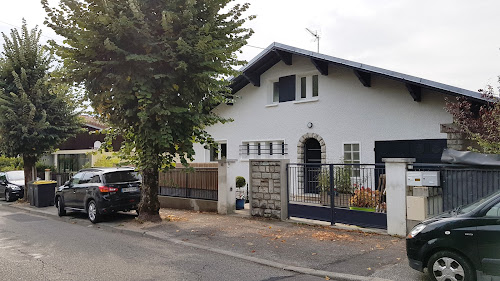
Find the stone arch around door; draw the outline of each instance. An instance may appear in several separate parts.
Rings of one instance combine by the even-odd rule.
[[[326,163],[326,145],[324,140],[322,137],[315,133],[308,133],[301,136],[297,145],[297,163],[305,163],[305,145],[307,140],[312,138],[317,140],[320,144],[321,148],[321,163],[324,164]]]

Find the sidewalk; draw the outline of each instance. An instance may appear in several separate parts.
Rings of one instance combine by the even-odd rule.
[[[263,219],[245,217],[238,215],[225,216],[212,213],[202,213],[182,210],[160,209],[163,223],[138,223],[132,214],[120,214],[99,224],[99,228],[157,239],[163,242],[181,244],[223,254],[274,267],[338,280],[426,280],[424,275],[409,268],[407,264],[404,239],[384,235],[353,230],[336,229],[329,226],[317,226]],[[47,216],[57,217],[56,207],[37,208],[24,204],[16,203],[9,206],[30,212]],[[90,224],[83,215],[71,213],[62,219],[76,223]]]

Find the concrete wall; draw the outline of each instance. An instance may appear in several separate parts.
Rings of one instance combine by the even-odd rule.
[[[164,208],[177,209],[182,209],[198,211],[207,212],[217,212],[217,201],[214,201],[198,199],[183,198],[164,196],[159,196],[160,207]]]
[[[361,143],[361,163],[373,163],[375,159],[374,151],[375,141],[447,138],[446,133],[440,133],[440,124],[452,123],[452,117],[443,109],[445,105],[443,94],[423,89],[421,102],[414,102],[403,83],[379,76],[373,75],[371,87],[364,87],[357,78],[351,69],[334,65],[329,65],[329,76],[322,76],[307,58],[294,56],[292,67],[280,62],[261,76],[261,87],[256,87],[250,84],[238,92],[234,105],[221,105],[214,110],[223,117],[233,118],[234,122],[218,124],[208,128],[215,140],[227,143],[227,159],[238,159],[228,170],[228,179],[233,181],[236,176],[243,176],[249,178],[248,158],[256,159],[260,156],[242,157],[239,152],[241,143],[248,141],[284,141],[288,146],[287,156],[275,155],[266,158],[285,158],[297,163],[297,146],[301,137],[308,133],[315,133],[324,140],[326,147],[326,162],[337,163],[343,156],[343,143]],[[271,104],[272,83],[280,77],[288,75],[296,75],[299,82],[301,74],[308,75],[319,74],[319,96],[283,103]],[[209,162],[209,152],[197,145],[195,162]],[[308,122],[313,124],[312,129],[307,126]]]

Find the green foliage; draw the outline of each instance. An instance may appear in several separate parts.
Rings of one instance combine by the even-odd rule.
[[[55,171],[55,167],[53,166],[40,161],[37,161],[35,165],[37,172],[43,172],[47,169],[49,169],[54,172]]]
[[[246,185],[246,181],[244,177],[240,176],[237,176],[236,179],[236,187],[239,188],[244,187]]]
[[[334,166],[334,178],[335,188],[337,192],[342,193],[350,194],[352,193],[354,188],[353,187],[351,180],[352,174],[352,166],[346,165],[341,165],[337,166]]]
[[[326,192],[330,191],[330,172],[329,168],[325,167],[324,167],[320,170],[322,171],[318,174],[316,179],[317,179],[318,184],[317,188],[322,192]]]
[[[0,58],[0,150],[4,155],[14,157],[21,155],[24,160],[24,164],[30,170],[35,164],[37,158],[53,149],[69,137],[75,135],[80,128],[80,123],[74,105],[66,94],[70,86],[64,86],[57,77],[51,77],[50,69],[55,60],[48,50],[39,43],[41,32],[36,28],[29,30],[24,20],[21,32],[15,29],[11,30],[10,37],[2,33],[4,39],[3,52]]]
[[[333,165],[333,173],[334,187],[337,192],[342,193],[351,194],[354,189],[351,181],[352,171],[352,166],[342,165]],[[316,177],[317,183],[318,183],[317,187],[319,191],[326,192],[330,191],[330,167],[323,167]]]
[[[58,8],[50,8],[47,0],[41,0],[48,15],[46,24],[58,34],[66,38],[64,45],[53,45],[69,70],[74,80],[85,85],[91,104],[103,120],[125,139],[122,150],[143,173],[144,185],[141,206],[147,201],[148,208],[140,207],[142,212],[157,212],[157,178],[158,170],[171,168],[177,157],[185,166],[194,156],[193,143],[198,142],[207,147],[214,142],[205,128],[216,123],[229,121],[218,116],[212,111],[217,105],[227,102],[232,95],[227,78],[237,74],[233,67],[245,64],[234,55],[252,34],[252,30],[242,27],[246,20],[254,17],[242,16],[250,4],[228,6],[233,0],[216,0],[204,1],[182,0],[161,1],[117,0],[100,1],[84,0],[79,1],[62,0]]]
[[[95,162],[93,166],[96,167],[116,167],[120,166],[121,161],[119,157],[115,156],[111,156],[101,155],[100,156]]]
[[[17,170],[21,170],[23,167],[23,163],[22,158],[18,157],[10,157],[0,156],[0,171],[6,171]]]

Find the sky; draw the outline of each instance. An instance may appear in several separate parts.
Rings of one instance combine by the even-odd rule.
[[[250,2],[249,13],[258,17],[245,25],[253,29],[255,33],[239,55],[243,59],[249,61],[271,43],[277,42],[316,52],[317,43],[307,29],[320,33],[320,53],[411,75],[475,91],[489,84],[497,88],[500,71],[500,37],[498,36],[500,27],[500,1],[495,0],[311,0],[236,0],[235,3]],[[45,14],[39,0],[0,0],[0,32],[8,33],[11,28],[21,25],[23,16],[27,21],[29,26],[39,25],[43,31],[43,40],[50,38],[62,41],[53,31],[43,25]],[[49,0],[55,5],[58,0]],[[0,37],[0,45],[4,41]]]

